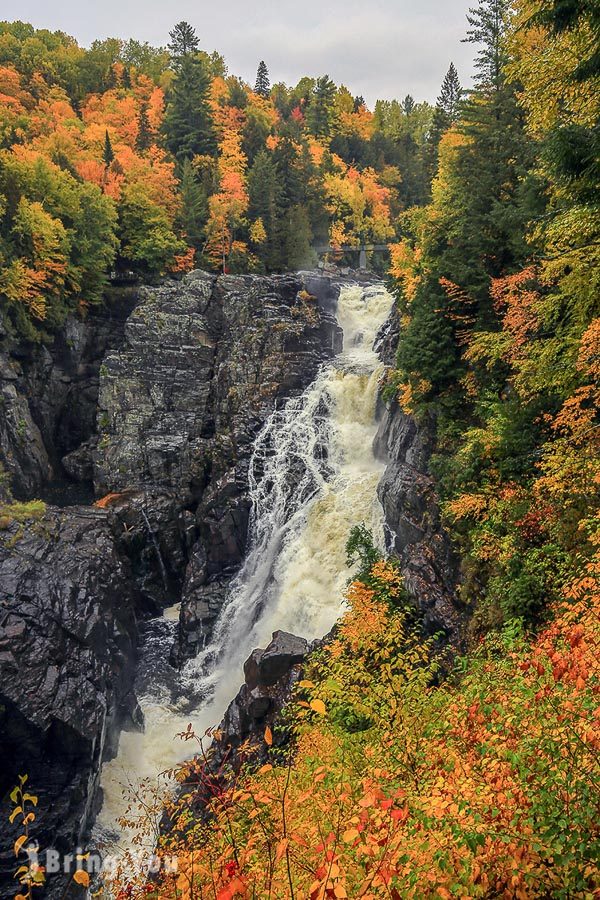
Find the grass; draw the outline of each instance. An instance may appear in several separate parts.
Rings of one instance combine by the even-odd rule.
[[[7,529],[13,522],[24,523],[32,520],[36,521],[42,518],[46,511],[46,504],[40,500],[32,500],[27,502],[16,502],[0,504],[0,530]]]

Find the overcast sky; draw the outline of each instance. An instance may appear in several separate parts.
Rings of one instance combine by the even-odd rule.
[[[110,36],[131,37],[157,45],[166,45],[170,28],[183,18],[197,29],[204,50],[217,50],[225,56],[230,72],[253,83],[258,60],[265,59],[273,82],[281,80],[293,85],[304,73],[315,76],[326,73],[338,83],[344,83],[355,94],[362,94],[371,106],[377,98],[400,98],[410,92],[417,99],[435,100],[442,79],[450,61],[454,61],[463,84],[469,85],[473,53],[473,46],[460,43],[465,31],[465,13],[474,0],[277,0],[213,0],[209,3],[191,0],[1,0],[0,15],[5,20],[21,19],[39,27],[66,31],[86,47],[94,39]]]

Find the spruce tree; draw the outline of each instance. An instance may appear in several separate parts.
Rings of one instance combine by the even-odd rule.
[[[138,129],[135,146],[138,152],[143,153],[152,145],[152,134],[148,114],[147,104],[143,103],[140,109],[138,120]]]
[[[199,40],[193,27],[185,21],[180,21],[169,34],[170,40],[168,47],[172,64],[174,68],[178,67],[186,56],[197,54],[199,47]]]
[[[476,44],[479,48],[475,60],[475,73],[474,80],[477,87],[486,90],[493,89],[497,91],[501,90],[505,80],[504,70],[507,60],[507,55],[503,44],[503,40],[506,30],[506,23],[508,11],[508,0],[481,0],[478,6],[470,8],[466,18],[470,26],[464,42]]]
[[[317,256],[311,245],[312,235],[308,213],[304,206],[294,206],[289,212],[287,216],[288,221],[285,268],[291,271],[295,271],[314,267],[317,262]]]
[[[443,115],[448,127],[455,124],[458,118],[460,103],[462,96],[462,89],[454,63],[452,61],[444,78],[439,95],[437,99],[436,107]]]
[[[284,204],[281,177],[271,155],[265,150],[260,150],[248,174],[248,188],[249,200],[248,217],[251,221],[262,220],[267,236],[258,253],[266,271],[279,271],[284,267],[286,233],[284,233],[283,222]]]
[[[103,152],[103,160],[106,168],[108,169],[112,163],[114,159],[114,153],[110,139],[110,137],[107,128],[105,131],[105,138]]]
[[[189,159],[184,159],[181,168],[180,190],[181,206],[178,218],[178,224],[182,231],[188,244],[198,250],[202,247],[204,236],[204,230],[208,216],[208,204],[206,194],[202,186],[198,181],[193,165]]]
[[[469,28],[467,41],[478,44],[479,49],[476,57],[475,88],[461,107],[460,129],[469,140],[457,151],[448,190],[450,211],[448,227],[452,237],[440,254],[441,275],[462,288],[476,303],[475,327],[491,327],[495,319],[489,293],[489,278],[498,277],[522,263],[525,257],[525,224],[533,211],[524,207],[522,186],[530,168],[532,148],[525,135],[523,116],[517,101],[517,86],[509,81],[505,67],[507,61],[504,40],[506,29],[507,0],[481,0],[478,7],[470,9],[468,16]]]
[[[255,87],[255,93],[267,98],[270,94],[270,81],[268,69],[264,61],[262,59],[258,66]]]
[[[335,121],[334,108],[334,101],[337,89],[334,83],[327,74],[317,79],[310,101],[307,118],[309,128],[313,135],[326,138],[330,136]]]
[[[414,99],[411,94],[407,94],[401,104],[401,108],[406,116],[410,116],[413,111],[415,107],[415,103]]]
[[[208,99],[210,84],[210,76],[205,64],[198,52],[199,41],[193,29],[186,22],[181,22],[170,33],[171,40],[169,47],[171,54],[171,65],[175,72],[175,77],[167,98],[167,104],[163,126],[166,146],[180,162],[196,155],[213,154],[216,144]]]
[[[458,121],[460,105],[462,96],[462,89],[455,66],[452,61],[442,83],[434,112],[431,128],[428,136],[426,152],[427,168],[430,179],[434,177],[437,169],[439,143],[444,133]]]

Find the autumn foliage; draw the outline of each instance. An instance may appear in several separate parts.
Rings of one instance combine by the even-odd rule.
[[[550,625],[530,644],[509,631],[485,641],[439,685],[438,666],[409,609],[397,603],[402,592],[397,570],[390,563],[377,563],[370,573],[370,587],[355,581],[348,590],[349,607],[334,638],[309,664],[285,723],[294,733],[292,752],[275,749],[271,730],[264,735],[273,762],[236,779],[212,800],[210,821],[197,822],[187,802],[181,802],[177,834],[165,840],[162,852],[179,853],[180,873],[166,877],[154,894],[162,898],[301,898],[508,897],[593,897],[600,888],[600,833],[598,828],[600,757],[600,559],[595,559],[582,577],[570,583]]]
[[[344,86],[337,87],[327,78],[303,78],[295,88],[280,84],[258,93],[229,73],[222,57],[202,51],[192,27],[181,22],[170,35],[188,34],[189,45],[169,44],[169,51],[132,40],[97,40],[87,51],[62,32],[36,31],[31,25],[0,22],[0,289],[11,321],[20,333],[33,340],[45,339],[73,310],[81,311],[102,299],[109,279],[150,279],[182,273],[195,266],[223,272],[283,271],[316,264],[314,245],[354,248],[365,242],[383,244],[396,236],[395,213],[407,203],[400,195],[404,182],[423,198],[427,190],[424,166],[427,135],[425,125],[434,113],[429,104],[419,104],[418,114],[404,115],[398,106],[397,122],[411,142],[408,158],[387,132],[388,124],[378,119]],[[358,254],[335,253],[335,261],[358,262]],[[404,177],[400,171],[403,161],[411,169]]]

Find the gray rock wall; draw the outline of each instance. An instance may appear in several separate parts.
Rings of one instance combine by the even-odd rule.
[[[408,590],[418,603],[423,613],[425,626],[430,633],[442,632],[451,643],[456,644],[460,638],[460,629],[465,616],[457,597],[458,564],[449,539],[441,523],[435,485],[428,471],[428,462],[434,445],[434,423],[430,421],[418,426],[414,418],[405,414],[395,401],[384,407],[374,442],[374,452],[378,458],[385,461],[387,465],[378,487],[378,495],[384,510],[389,539],[389,549],[399,557]]]
[[[136,628],[135,607],[127,562],[117,550],[106,513],[95,509],[48,510],[43,517],[25,522],[2,523],[0,541],[0,799],[0,896],[15,896],[14,884],[3,893],[2,882],[9,886],[16,865],[11,845],[18,833],[9,827],[6,796],[23,773],[29,775],[28,789],[39,798],[33,835],[43,845],[67,853],[81,843],[97,811],[100,762],[115,754],[120,728],[141,726],[140,712],[131,690],[135,660]]]

